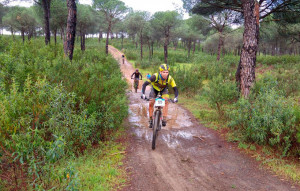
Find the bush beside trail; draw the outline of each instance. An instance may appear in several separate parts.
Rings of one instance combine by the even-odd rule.
[[[41,38],[23,43],[16,41],[7,41],[7,46],[1,46],[3,51],[0,55],[0,113],[0,142],[1,150],[0,158],[3,169],[20,182],[13,187],[25,186],[38,189],[51,189],[51,180],[61,180],[60,190],[72,186],[76,190],[76,186],[71,178],[76,178],[75,173],[72,174],[69,165],[64,173],[58,175],[53,172],[56,163],[71,156],[77,156],[83,154],[85,150],[101,141],[106,140],[111,131],[119,127],[128,112],[127,99],[125,95],[126,83],[121,78],[121,74],[118,63],[98,48],[92,48],[83,53],[76,48],[72,64],[63,57],[62,44],[44,46]]]

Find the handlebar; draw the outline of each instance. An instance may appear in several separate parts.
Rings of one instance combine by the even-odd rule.
[[[169,98],[168,101],[172,103],[176,103],[178,102],[174,102],[174,100]],[[145,97],[145,100],[147,101],[151,100],[149,98]],[[157,96],[157,98],[161,97],[162,96]],[[141,96],[141,99],[143,99],[143,96]]]
[[[130,79],[134,79],[136,78],[132,78]],[[141,80],[143,79],[138,79]]]

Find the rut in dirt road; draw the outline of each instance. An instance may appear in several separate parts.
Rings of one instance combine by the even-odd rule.
[[[156,142],[156,150],[151,150],[152,132],[148,127],[148,102],[140,99],[141,91],[140,88],[136,94],[129,90],[128,96],[130,100],[128,123],[130,127],[128,131],[128,138],[129,142],[125,164],[131,178],[129,185],[122,190],[163,191],[178,191],[221,190],[219,191],[232,190],[271,191],[300,190],[299,185],[295,185],[274,175],[266,170],[261,168],[259,163],[245,154],[241,153],[233,144],[227,142],[220,137],[216,131],[209,129],[198,123],[191,113],[177,104],[169,104],[169,113],[167,126],[160,131]],[[130,77],[134,70],[131,64],[127,61],[123,65],[121,58],[122,53],[110,45],[108,50],[119,63],[125,79],[131,84]],[[148,96],[149,89],[145,92]]]

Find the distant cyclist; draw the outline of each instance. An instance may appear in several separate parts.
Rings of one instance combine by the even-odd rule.
[[[142,98],[144,99],[146,98],[145,94],[145,90],[147,85],[152,84],[152,86],[151,91],[149,96],[150,100],[149,105],[149,118],[150,116],[149,124],[149,128],[152,128],[153,122],[152,118],[153,114],[155,99],[157,96],[159,92],[165,100],[165,106],[163,109],[163,115],[162,126],[166,126],[167,121],[168,105],[168,100],[169,96],[168,91],[168,85],[171,85],[174,90],[175,94],[174,102],[178,102],[178,90],[176,86],[175,80],[169,74],[170,67],[166,64],[162,64],[159,68],[159,73],[156,73],[151,76],[143,85],[142,90]]]
[[[148,79],[152,76],[148,73],[147,72],[147,77],[146,75],[147,79]]]
[[[122,62],[124,65],[125,61],[125,56],[126,55],[122,54]]]
[[[139,71],[139,69],[136,69],[134,73],[131,75],[131,79],[134,79],[134,83],[135,92],[137,93],[138,86],[139,84],[139,80],[142,80],[142,75]],[[133,77],[134,75],[134,78]]]

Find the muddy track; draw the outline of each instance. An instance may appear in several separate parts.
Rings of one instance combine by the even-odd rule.
[[[140,99],[141,89],[135,94],[131,87],[128,93],[130,101],[128,123],[129,127],[128,134],[128,140],[129,142],[125,164],[131,178],[129,185],[122,190],[161,191],[181,191],[218,190],[222,191],[227,190],[245,190],[262,191],[269,190],[271,191],[300,190],[300,187],[278,177],[260,166],[260,164],[252,158],[241,152],[232,144],[225,141],[216,131],[207,128],[200,124],[188,111],[176,104],[169,104],[169,113],[167,126],[162,129],[159,134],[155,151],[151,150],[152,131],[148,127],[148,102]],[[133,73],[134,69],[130,63],[126,61],[123,65],[121,61],[121,52],[110,46],[109,51],[119,63],[125,79],[131,84],[130,75]],[[145,94],[148,95],[149,89]]]

